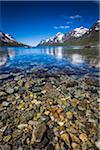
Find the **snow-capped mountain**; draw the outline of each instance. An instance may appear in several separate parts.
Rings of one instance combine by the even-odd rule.
[[[82,27],[78,27],[80,28],[77,28],[68,33],[64,33],[66,34],[59,32],[52,38],[46,39],[47,40],[43,40],[39,43],[41,44],[39,45],[50,44],[62,43],[69,39],[82,37],[89,29]]]
[[[78,28],[76,28],[70,32],[69,33],[65,33],[63,40],[65,42],[69,40],[74,40],[80,38],[86,33],[90,30],[89,29],[82,26]]]
[[[16,41],[11,35],[3,33],[4,32],[0,32],[0,46],[28,46],[24,44]]]
[[[14,42],[15,41],[13,37],[11,37],[11,35],[3,33],[4,32],[0,32],[0,41],[8,43],[10,42]]]
[[[53,37],[51,37],[45,40],[42,40],[40,43],[40,45],[44,44],[48,44],[46,43],[51,44],[58,43],[62,43],[63,41],[64,34],[60,32],[59,32]]]
[[[58,32],[55,36],[53,40],[54,40],[54,43],[62,43],[63,41],[64,34],[60,32]]]
[[[5,34],[5,35],[9,40],[14,41],[15,41],[13,37],[12,38],[10,34]]]
[[[99,20],[88,30],[90,31],[88,31],[84,34],[80,40],[84,43],[87,44],[89,43],[91,46],[91,43],[95,44],[93,43],[98,44],[99,43],[99,39],[100,25],[100,20]]]
[[[71,36],[76,37],[76,38],[81,37],[88,31],[89,31],[89,29],[82,26],[78,28],[77,28],[72,31]]]
[[[39,45],[59,45],[64,44],[64,45],[72,43],[71,44],[77,43],[75,44],[87,44],[97,42],[99,41],[99,37],[100,25],[100,20],[99,20],[89,29],[87,28],[82,26],[74,29],[73,30],[69,32],[64,34],[65,33],[62,33],[58,32],[53,38],[45,39],[47,40],[42,40]]]
[[[92,30],[99,31],[100,31],[100,20],[98,20],[94,25],[92,28]]]

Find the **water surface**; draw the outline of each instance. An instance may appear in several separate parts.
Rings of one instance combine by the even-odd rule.
[[[51,69],[51,68],[54,69],[55,68],[59,70],[64,70],[68,71],[68,70],[72,71],[76,74],[97,74],[99,70],[95,67],[94,66],[98,64],[98,53],[96,49],[88,50],[89,49],[84,49],[81,47],[58,47],[52,47],[48,46],[50,47],[41,47],[31,48],[13,47],[5,47],[0,49],[4,52],[7,52],[7,55],[4,55],[0,60],[1,67],[0,68],[0,72],[8,72],[13,70],[18,69],[26,70],[31,68],[40,67]]]

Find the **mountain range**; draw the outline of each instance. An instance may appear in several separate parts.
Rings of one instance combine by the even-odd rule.
[[[41,42],[37,45],[40,46],[58,46],[75,45],[84,45],[88,46],[86,45],[92,46],[90,45],[95,45],[99,44],[99,38],[100,24],[100,20],[99,20],[89,29],[82,26],[74,29],[71,31],[67,33],[63,33],[59,32],[54,36],[49,38],[45,40],[39,41]],[[17,42],[11,35],[1,32],[0,33],[0,46],[16,46],[27,47],[31,47],[31,46],[24,44],[20,42]]]
[[[54,36],[45,40],[40,41],[40,42],[38,46],[46,45],[48,46],[53,45],[57,46],[55,45],[63,45],[61,46],[66,45],[97,45],[99,42],[99,38],[100,24],[100,20],[99,20],[89,29],[82,26],[77,28],[76,28],[68,33],[63,33],[59,32]]]
[[[31,47],[28,45],[24,44],[20,42],[17,42],[11,35],[3,33],[4,32],[0,32],[0,46],[20,46],[24,47],[22,46]]]

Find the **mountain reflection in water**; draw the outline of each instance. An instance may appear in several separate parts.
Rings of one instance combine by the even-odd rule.
[[[94,70],[93,70],[92,66],[93,65],[97,65],[98,61],[97,57],[98,55],[97,53],[92,55],[90,50],[87,55],[86,49],[85,51],[82,47],[60,47],[62,46],[56,47],[52,47],[48,46],[50,47],[42,47],[30,48],[14,47],[10,48],[8,47],[2,48],[0,49],[8,54],[3,57],[5,57],[4,62],[5,65],[1,66],[0,71],[4,70],[3,71],[9,70],[17,68],[23,69],[36,66],[51,67],[55,67],[65,69],[70,67],[71,68],[78,69],[83,69],[85,68],[89,70],[91,67],[93,71],[94,71],[95,71],[95,67]],[[2,64],[3,58],[2,60],[0,55],[0,64],[2,65],[3,63]],[[5,59],[6,61],[6,63],[5,64]],[[91,63],[93,62],[93,64]],[[7,57],[8,56],[10,57]],[[91,61],[92,59],[92,62]]]

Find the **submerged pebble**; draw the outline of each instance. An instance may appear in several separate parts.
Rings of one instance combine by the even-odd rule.
[[[28,73],[24,72],[25,73],[12,73],[14,80],[9,78],[5,80],[3,79],[1,84],[0,91],[1,100],[0,101],[0,148],[10,150],[11,146],[19,150],[24,149],[45,150],[65,150],[70,149],[77,150],[97,149],[99,146],[99,141],[97,140],[98,128],[98,105],[99,101],[98,98],[99,92],[98,94],[99,88],[98,90],[97,80],[93,79],[92,81],[83,77],[76,80],[76,78],[72,76],[68,76],[68,73],[61,71],[57,75],[57,69],[53,72],[49,70],[45,70],[42,68],[36,68],[38,69],[28,70]]]

